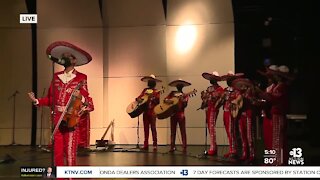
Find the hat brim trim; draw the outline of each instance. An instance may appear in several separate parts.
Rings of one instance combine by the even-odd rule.
[[[67,52],[72,54],[77,60],[75,66],[79,66],[87,64],[92,60],[92,58],[90,54],[76,46],[67,42],[62,41],[58,41],[51,44],[47,49],[46,54],[49,55],[50,55],[58,59],[62,57],[63,54]],[[59,64],[62,65],[64,64]]]
[[[221,76],[222,81],[223,80],[227,80],[239,78],[245,75],[243,74],[245,73],[237,73],[233,75],[229,74]]]
[[[190,86],[191,84],[191,83],[181,80],[175,80],[177,81],[173,81],[169,83],[169,86],[176,87],[180,84],[181,85],[184,87],[186,86]]]
[[[292,74],[288,73],[286,73],[282,72],[269,69],[268,69],[267,73],[269,73],[271,75],[278,75],[285,78],[289,80],[293,80],[294,78],[294,76]]]
[[[161,80],[147,76],[147,77],[140,78],[142,79],[140,80],[144,82],[153,81],[158,82],[162,82],[162,80]]]
[[[244,79],[240,78],[241,79],[237,79],[232,82],[232,87],[235,87],[233,88],[240,90],[238,89],[242,89],[240,88],[244,86],[249,87],[253,87],[253,83],[249,80],[248,79]]]
[[[204,78],[208,80],[212,80],[221,81],[221,77],[219,76],[214,75],[209,73],[204,73],[202,74],[203,78]]]

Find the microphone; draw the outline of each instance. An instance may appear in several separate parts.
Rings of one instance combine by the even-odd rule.
[[[66,64],[69,59],[70,58],[65,57],[59,58],[59,59],[54,57],[50,55],[48,55],[49,59],[51,59],[53,62],[64,65],[65,64]]]
[[[54,57],[50,55],[48,55],[49,59],[50,59],[54,62],[64,66],[65,67],[69,67],[71,65],[71,61],[68,57],[64,57],[60,58],[59,59]]]
[[[18,93],[19,95],[19,91],[17,90],[16,90],[15,91],[12,95],[8,97],[8,101],[9,100],[13,97],[15,97]]]

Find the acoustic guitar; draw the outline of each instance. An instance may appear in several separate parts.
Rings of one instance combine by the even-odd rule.
[[[158,119],[163,119],[167,118],[171,116],[176,112],[178,111],[180,98],[184,98],[188,96],[191,97],[195,96],[197,91],[195,88],[194,90],[187,93],[182,96],[178,97],[173,97],[168,100],[165,103],[165,101],[162,103],[156,106],[155,105],[154,111]]]
[[[237,98],[232,101],[231,102],[230,108],[231,114],[232,117],[235,118],[238,116],[239,111],[243,106],[243,96],[241,95],[240,94]]]
[[[201,94],[202,103],[200,107],[196,110],[202,110],[207,108],[208,106],[208,101],[213,101],[217,102],[215,104],[215,108],[217,108],[220,104],[221,106],[221,102],[224,95],[220,93],[215,92],[213,97],[208,91],[207,89],[206,91],[202,91]]]
[[[250,92],[257,93],[255,90],[259,87],[254,85],[253,87],[248,87],[245,92],[244,92],[231,102],[231,108],[230,106],[231,116],[236,119],[239,113],[239,112],[243,106],[245,100],[253,105],[257,104],[258,103],[258,99],[255,97],[250,96]],[[251,89],[252,88],[254,89]]]
[[[132,119],[138,116],[144,112],[147,108],[148,103],[147,103],[152,97],[152,93],[153,95],[152,89],[149,93],[148,89],[142,97],[141,97],[139,101],[134,101],[130,103],[127,107],[126,111]],[[155,91],[160,93],[160,94],[164,93],[164,87],[162,87],[161,90],[160,90]]]

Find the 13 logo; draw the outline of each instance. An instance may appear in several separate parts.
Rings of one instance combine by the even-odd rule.
[[[298,148],[300,147],[296,148],[292,148],[292,149],[289,153],[289,155],[292,157],[289,157],[288,161],[288,165],[304,165],[304,159],[302,155],[302,148]]]
[[[188,174],[188,170],[186,169],[183,170],[179,173],[184,176],[187,176]]]

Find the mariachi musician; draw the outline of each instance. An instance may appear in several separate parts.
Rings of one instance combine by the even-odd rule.
[[[48,48],[46,52],[51,60],[65,67],[65,70],[55,73],[47,95],[46,97],[36,99],[33,92],[27,94],[36,106],[50,106],[55,105],[53,112],[53,116],[54,126],[57,126],[58,122],[62,117],[63,112],[72,110],[77,108],[75,107],[66,107],[69,101],[79,105],[73,98],[74,97],[80,101],[80,110],[76,112],[77,119],[73,118],[70,120],[75,120],[79,122],[79,118],[84,121],[82,117],[88,118],[88,116],[83,114],[94,110],[92,99],[89,95],[87,84],[87,76],[84,74],[77,71],[74,67],[83,65],[89,63],[93,58],[85,51],[70,43],[62,41],[52,43]],[[65,165],[64,160],[64,154],[66,161],[66,165],[71,166],[76,165],[76,156],[78,136],[80,130],[78,124],[72,127],[69,126],[69,122],[63,116],[63,120],[53,135],[54,139],[54,162],[55,166],[61,166]],[[70,112],[74,113],[75,111]]]
[[[270,103],[271,102],[263,100],[265,101],[261,104],[261,114],[263,118],[263,134],[264,148],[267,150],[272,150],[272,124]],[[266,72],[260,71],[257,72],[267,78],[268,84],[267,88],[265,89],[265,93],[268,94],[270,94],[273,90],[277,83],[274,77],[271,72],[267,69],[266,68]],[[275,65],[270,65],[268,68],[275,70],[276,70],[279,68]],[[262,90],[258,89],[257,88],[258,92],[263,93]]]
[[[248,79],[242,78],[238,78],[232,82],[232,86],[237,90],[240,92],[234,101],[233,108],[234,106],[233,111],[235,108],[238,112],[239,113],[234,115],[235,118],[235,115],[238,121],[238,125],[241,141],[242,154],[240,158],[240,160],[248,160],[246,161],[251,162],[254,160],[255,156],[254,142],[253,137],[252,123],[252,119],[253,99],[254,99],[253,94],[253,83]],[[240,104],[240,107],[236,107],[239,106]]]
[[[245,74],[241,73],[238,73],[234,74],[234,72],[230,71],[225,75],[221,76],[221,79],[226,81],[228,86],[224,90],[224,94],[223,94],[221,103],[223,104],[223,111],[224,109],[223,119],[229,143],[229,151],[223,156],[226,158],[235,158],[237,153],[236,142],[236,119],[231,115],[231,111],[230,107],[233,100],[235,100],[238,95],[239,92],[236,90],[231,86],[233,81],[238,78],[242,77]]]
[[[179,126],[181,134],[183,151],[185,153],[187,149],[186,125],[185,115],[184,111],[187,106],[188,101],[189,97],[182,91],[183,87],[189,86],[192,84],[188,82],[180,79],[179,80],[175,80],[169,83],[169,86],[177,87],[177,91],[171,91],[170,93],[164,100],[165,103],[172,103],[170,99],[174,97],[175,97],[179,98],[178,107],[178,108],[170,118],[171,139],[171,144],[169,152],[174,152],[176,149],[175,145],[176,135],[177,124],[179,124]]]
[[[210,82],[211,86],[208,87],[206,91],[201,92],[201,97],[203,101],[201,109],[202,108],[206,108],[206,119],[210,136],[210,148],[208,152],[208,155],[216,155],[217,153],[216,137],[216,133],[215,129],[217,117],[219,112],[219,107],[216,106],[217,102],[220,98],[224,92],[223,89],[217,82],[221,80],[221,78],[218,73],[216,71],[212,73],[204,73],[202,74],[203,78],[204,78]]]
[[[293,80],[293,76],[289,72],[289,68],[283,65],[278,67],[273,65],[269,67],[268,72],[272,74],[272,75],[276,81],[276,85],[268,93],[261,93],[262,97],[266,99],[267,101],[271,103],[271,108],[272,130],[272,149],[276,151],[277,158],[273,165],[283,165],[287,164],[288,156],[286,131],[287,129],[286,112],[287,114],[289,104],[288,103],[288,84]]]
[[[141,98],[146,95],[148,95],[147,107],[143,113],[144,136],[144,145],[142,149],[144,150],[148,150],[149,134],[149,127],[151,127],[152,136],[153,140],[153,150],[157,151],[157,139],[156,120],[156,116],[154,112],[154,107],[159,104],[160,100],[160,92],[155,88],[157,82],[162,82],[162,81],[156,78],[155,75],[151,74],[150,76],[146,76],[142,78],[141,77],[141,81],[146,82],[148,87],[144,89],[141,93],[136,99],[137,102],[141,102],[142,100]]]

